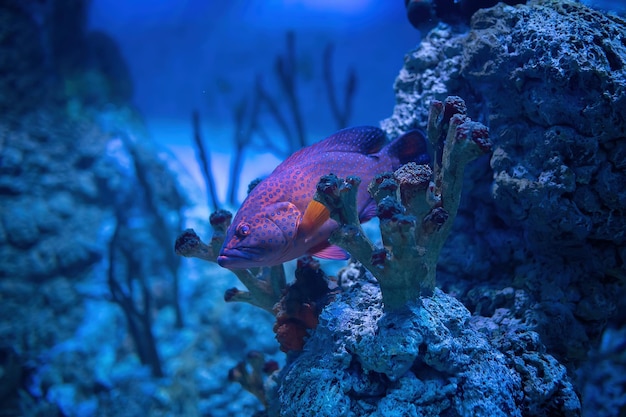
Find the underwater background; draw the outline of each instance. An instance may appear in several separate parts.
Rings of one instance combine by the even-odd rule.
[[[0,11],[0,416],[493,416],[625,416],[626,409],[626,9],[622,1],[490,1],[258,0],[228,1],[3,0]],[[308,258],[279,267],[230,271],[215,262],[231,218],[245,199],[252,181],[266,176],[292,153],[349,126],[377,125],[390,141],[413,129],[436,130],[429,121],[433,100],[449,109],[462,98],[461,114],[477,123],[475,139],[490,141],[455,179],[443,201],[459,199],[458,211],[440,221],[450,234],[436,250],[436,290],[411,295],[397,311],[385,309],[392,301],[380,274],[363,259],[319,261]],[[418,254],[416,242],[396,246],[380,210],[378,218],[362,225],[388,265],[401,254]],[[401,276],[420,275],[400,262],[393,265]],[[432,169],[445,165],[446,151],[431,160]],[[453,123],[443,114],[436,128]]]

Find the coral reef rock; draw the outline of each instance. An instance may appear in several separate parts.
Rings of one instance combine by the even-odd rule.
[[[580,415],[580,403],[563,367],[550,355],[543,352],[534,332],[527,332],[502,344],[493,343],[471,322],[469,311],[456,299],[436,289],[432,297],[422,297],[402,311],[384,313],[379,289],[375,284],[363,283],[348,288],[322,312],[319,324],[299,356],[282,371],[282,383],[273,406],[280,407],[280,413],[276,410],[269,415],[294,416],[384,416],[409,415],[432,416],[505,416]]]
[[[477,314],[489,315],[506,306],[493,298],[482,312],[467,296],[470,289],[486,298],[509,286],[524,291],[526,309],[508,310],[538,333],[549,351],[567,364],[581,364],[592,344],[600,339],[605,321],[612,316],[624,292],[626,252],[626,159],[626,118],[623,110],[626,103],[626,20],[567,1],[542,0],[514,7],[502,4],[475,13],[468,33],[443,24],[432,30],[416,49],[408,54],[395,84],[397,103],[392,116],[381,123],[390,136],[426,123],[430,101],[455,94],[465,98],[471,117],[488,125],[494,146],[492,158],[469,167],[465,180],[474,183],[460,207],[455,228],[440,257],[439,286],[456,295]],[[493,169],[493,180],[485,180],[487,170]]]

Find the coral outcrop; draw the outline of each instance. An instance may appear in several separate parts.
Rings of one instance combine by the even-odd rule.
[[[358,281],[325,309],[302,354],[285,367],[273,412],[297,417],[304,408],[320,415],[395,415],[407,411],[416,415],[580,415],[583,410],[577,393],[583,394],[583,403],[605,404],[596,410],[607,416],[624,409],[619,396],[600,387],[603,374],[620,381],[607,363],[623,364],[620,354],[589,355],[623,298],[626,279],[625,225],[626,166],[622,161],[626,130],[623,108],[626,101],[626,21],[573,2],[544,0],[514,7],[503,4],[475,13],[469,32],[441,24],[407,57],[396,82],[397,105],[392,116],[381,124],[390,136],[427,124],[430,103],[455,94],[465,98],[469,116],[489,127],[494,154],[468,167],[465,183],[472,185],[461,201],[455,225],[439,259],[437,285],[459,298],[469,309],[436,288],[432,296],[393,311],[384,311],[385,290],[365,282],[369,276],[359,265],[341,273],[339,282]],[[610,328],[599,351],[618,352],[620,332]],[[387,252],[372,253],[362,261],[378,280],[373,262],[389,260]],[[351,178],[337,189],[349,195]],[[594,360],[601,365],[594,374]]]
[[[382,123],[390,135],[423,124],[427,117],[427,102],[452,94],[459,94],[465,98],[472,117],[489,125],[494,148],[490,163],[494,180],[485,181],[486,164],[476,165],[467,173],[474,186],[459,210],[458,230],[442,253],[440,267],[443,287],[458,293],[471,306],[466,292],[484,290],[483,297],[490,297],[491,288],[515,287],[523,290],[530,299],[529,308],[520,318],[539,333],[551,352],[567,362],[580,362],[601,333],[602,325],[614,312],[626,281],[625,261],[626,193],[626,166],[623,161],[626,125],[623,109],[626,102],[626,47],[624,40],[626,22],[618,17],[592,10],[579,3],[546,0],[513,7],[502,4],[478,12],[473,18],[469,33],[457,33],[453,27],[440,26],[432,31],[417,49],[409,53],[395,85],[398,101],[393,116]],[[474,310],[478,314],[493,314],[491,310]],[[469,207],[483,207],[478,211]]]
[[[34,107],[41,98],[48,96],[46,87],[50,84],[44,67],[46,52],[38,35],[39,29],[35,19],[23,12],[21,5],[18,1],[7,1],[5,5],[0,8],[0,75],[0,89],[3,93],[0,97],[0,110],[4,115],[11,114],[18,114]],[[19,48],[12,46],[19,44]]]
[[[270,408],[270,415],[291,416],[393,416],[410,415],[433,416],[449,415],[456,416],[573,416],[580,415],[580,403],[564,367],[542,349],[535,333],[531,331],[513,334],[501,343],[493,343],[471,323],[469,311],[456,299],[436,289],[431,297],[423,297],[421,302],[411,302],[402,312],[384,313],[380,290],[358,266],[353,265],[338,276],[340,281],[351,282],[345,275],[354,275],[356,268],[360,283],[347,288],[321,313],[319,325],[305,346],[303,353],[282,371],[282,382],[277,392],[280,410]]]
[[[622,18],[591,9],[577,2],[544,0],[514,7],[501,4],[474,14],[469,32],[442,24],[427,35],[421,44],[408,54],[395,84],[397,103],[393,115],[382,123],[385,130],[391,135],[426,123],[429,102],[455,93],[465,98],[471,117],[488,125],[494,148],[490,163],[477,163],[468,169],[466,180],[473,185],[461,204],[455,228],[439,259],[438,285],[459,297],[475,316],[489,319],[483,330],[503,336],[522,328],[536,331],[549,352],[570,368],[570,376],[587,359],[590,348],[599,342],[606,324],[623,308],[626,262],[626,163],[626,119],[623,108],[626,103],[626,22]],[[591,378],[578,380],[580,392],[598,392],[591,388],[582,388]],[[615,415],[617,409],[602,415]]]

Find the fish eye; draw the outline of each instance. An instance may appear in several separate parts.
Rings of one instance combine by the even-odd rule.
[[[236,235],[241,238],[245,237],[249,235],[251,231],[251,227],[248,223],[242,222],[237,227],[236,231]]]

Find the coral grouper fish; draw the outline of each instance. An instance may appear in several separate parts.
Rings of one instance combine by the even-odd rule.
[[[297,151],[283,162],[265,179],[252,189],[234,218],[228,230],[218,261],[221,266],[233,269],[276,265],[307,254],[328,259],[347,259],[347,254],[341,249],[328,243],[328,239],[332,231],[338,227],[336,222],[324,216],[325,207],[313,199],[320,177],[331,173],[344,178],[351,175],[360,177],[362,181],[358,193],[357,205],[361,223],[370,219],[376,214],[376,206],[366,188],[376,174],[396,170],[401,165],[410,161],[429,163],[426,140],[423,133],[416,130],[408,132],[388,144],[383,130],[373,127],[355,127],[342,130],[320,142]]]

